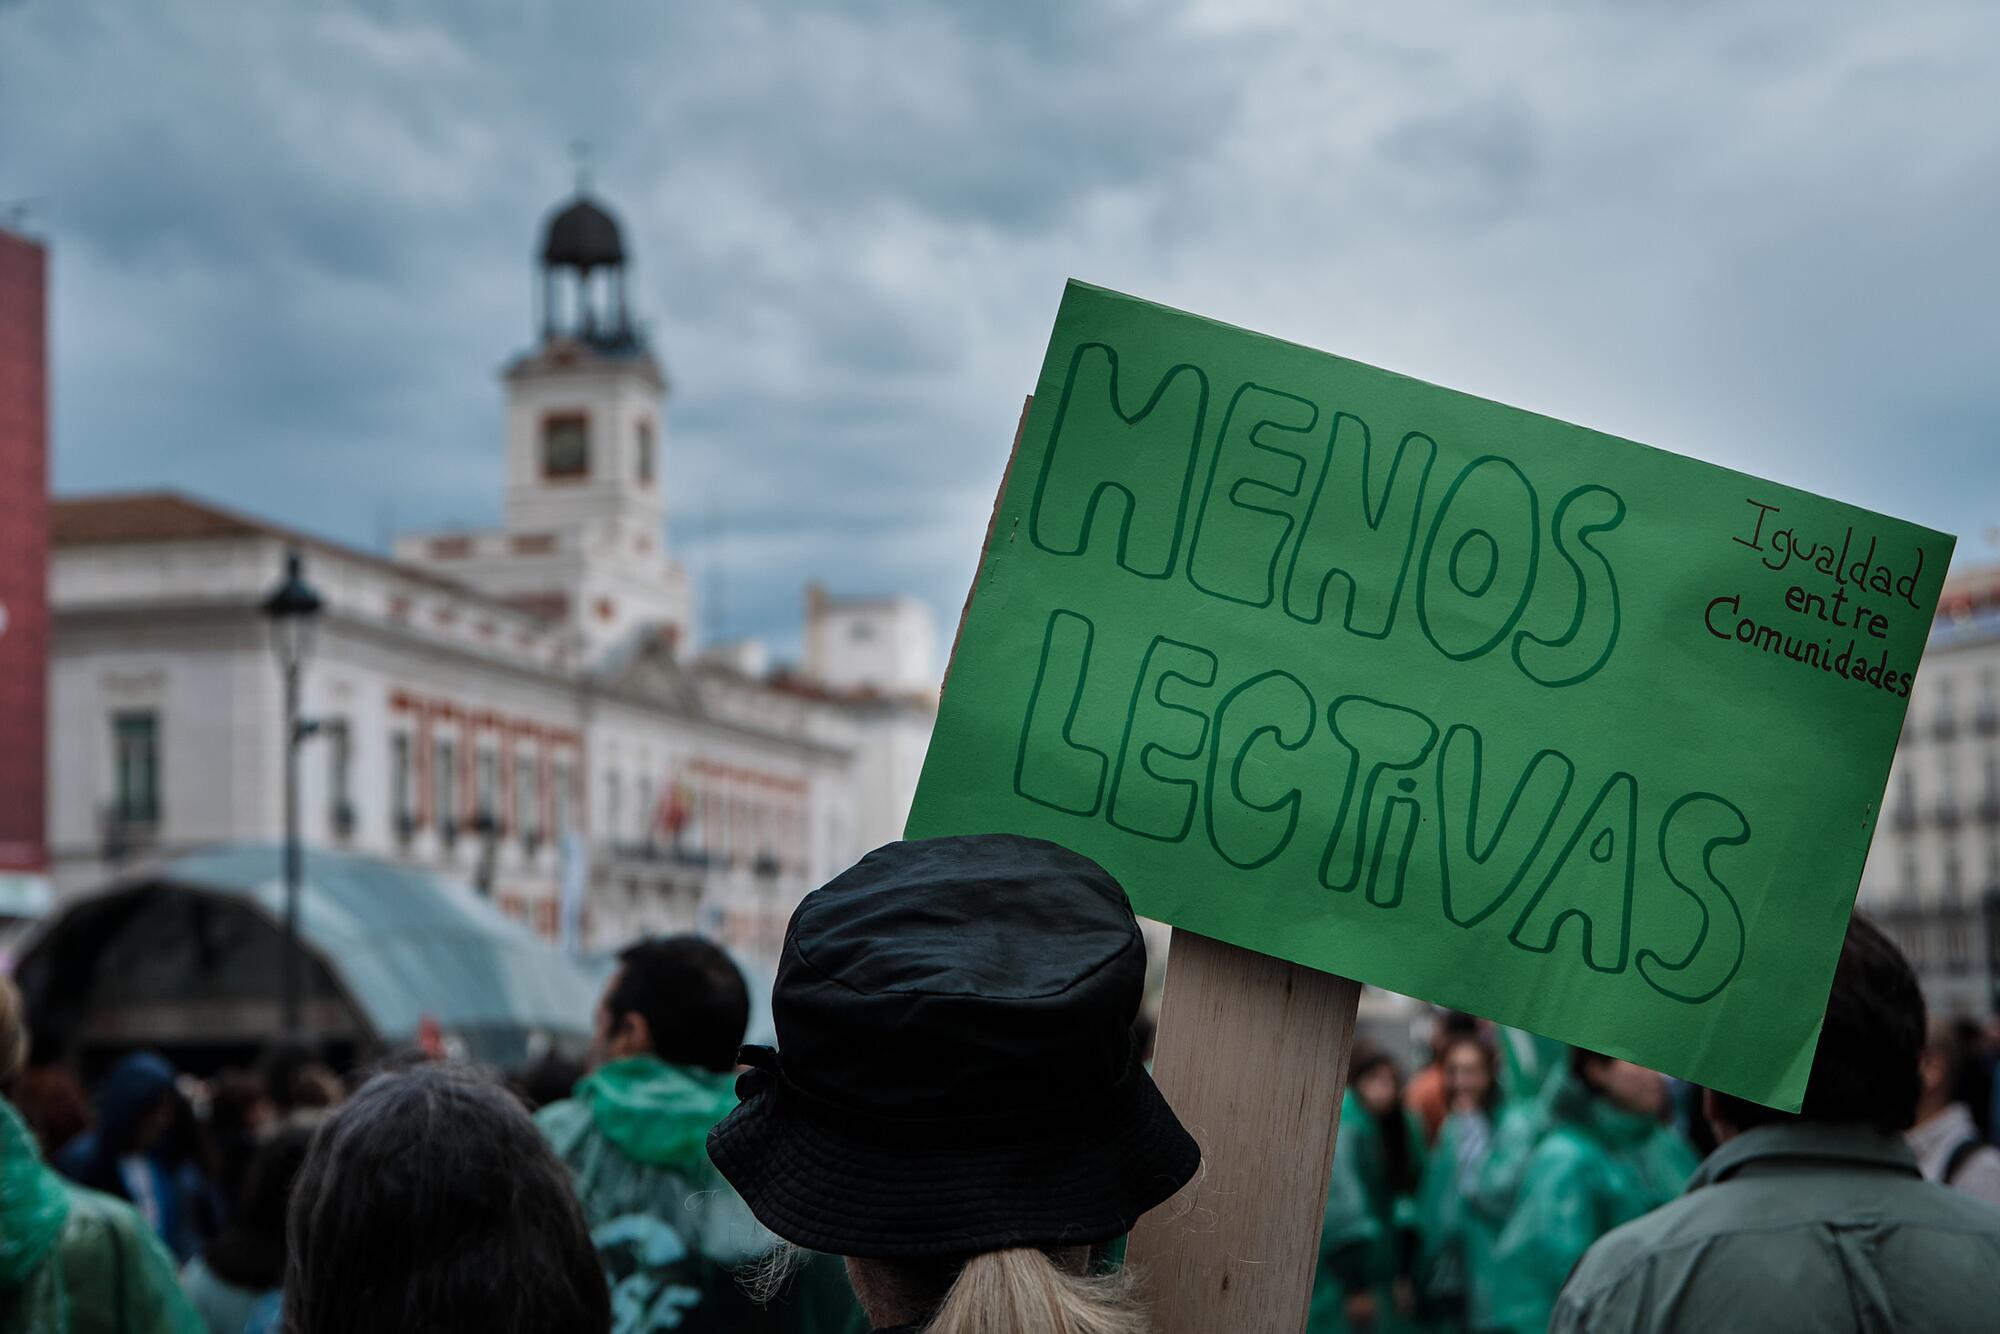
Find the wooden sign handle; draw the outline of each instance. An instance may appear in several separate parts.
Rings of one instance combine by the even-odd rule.
[[[1187,1188],[1140,1220],[1127,1249],[1158,1334],[1299,1334],[1305,1327],[1317,1266],[1333,1154],[1361,984],[1178,929],[1171,938],[1155,1062],[1155,1081],[1203,1150],[1202,1170]]]

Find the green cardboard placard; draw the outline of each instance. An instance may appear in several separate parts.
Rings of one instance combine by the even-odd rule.
[[[1067,288],[965,619],[908,828],[911,837],[1003,830],[1057,841],[1097,859],[1122,881],[1139,911],[1177,926],[1644,1064],[1781,1109],[1800,1105],[1832,973],[1954,538],[1853,506],[1075,282]]]

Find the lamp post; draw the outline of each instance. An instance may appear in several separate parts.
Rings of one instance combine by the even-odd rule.
[[[301,553],[295,548],[287,553],[284,578],[261,603],[261,611],[271,627],[272,643],[284,680],[285,773],[284,778],[285,824],[284,855],[285,904],[282,967],[283,1005],[283,1032],[288,1039],[299,1039],[303,1033],[299,928],[302,858],[299,823],[299,747],[313,727],[301,717],[300,673],[310,650],[313,631],[323,604],[320,595],[304,580]]]

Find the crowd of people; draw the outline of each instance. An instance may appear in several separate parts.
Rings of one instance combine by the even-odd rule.
[[[1804,1324],[1778,1311],[1766,1322],[1745,1321],[1739,1308],[1719,1301],[1711,1325],[1674,1315],[1656,1327],[1629,1306],[1610,1321],[1583,1299],[1578,1267],[1600,1238],[1668,1206],[1744,1151],[1717,1147],[1755,1126],[1861,1125],[1878,1131],[1873,1160],[1987,1205],[2000,1207],[2000,1150],[1994,1143],[2000,1028],[1923,1020],[1922,1001],[1904,960],[1869,924],[1856,922],[1836,987],[1820,1066],[1847,1070],[1848,1089],[1817,1075],[1802,1118],[1789,1118],[1587,1050],[1569,1050],[1450,1011],[1436,1016],[1426,1064],[1404,1084],[1387,1054],[1362,1042],[1355,1048],[1334,1162],[1309,1330],[1506,1334],[1562,1328],[1775,1329],[1968,1328],[1960,1324],[1836,1319]],[[1898,1023],[1859,1024],[1853,996],[1864,980]],[[1801,1171],[1780,1198],[1812,1199],[1817,1174]],[[1973,1212],[1971,1229],[1989,1247],[1994,1216]],[[1648,1309],[1673,1310],[1665,1293],[1647,1290]],[[1896,1221],[1887,1215],[1872,1225],[1886,1234]],[[1813,1155],[1775,1152],[1784,1162]],[[1960,1280],[1992,1279],[1967,1270]]]
[[[279,1045],[256,1068],[191,1079],[153,1052],[126,1053],[86,1092],[69,1073],[28,1063],[20,998],[0,985],[0,1334],[340,1334],[390,1330],[534,1334],[734,1331],[813,1334],[1140,1334],[1152,1327],[1123,1246],[1135,1222],[1195,1178],[1201,1152],[1152,1082],[1143,1057],[1145,947],[1123,889],[1094,862],[1041,840],[986,835],[883,847],[806,899],[792,920],[770,1001],[779,1048],[741,1047],[751,1007],[744,977],[721,949],[692,935],[643,941],[624,950],[599,1002],[588,1060],[545,1059],[507,1078],[415,1051],[344,1079],[303,1046]],[[2000,1306],[2000,1149],[1994,1148],[1994,1047],[1969,1025],[1930,1024],[1908,963],[1860,917],[1848,929],[1802,1111],[1794,1116],[1449,1012],[1436,1016],[1425,1063],[1406,1080],[1388,1051],[1356,1042],[1340,1122],[1308,1329],[1328,1331],[1951,1330],[1977,1328]]]

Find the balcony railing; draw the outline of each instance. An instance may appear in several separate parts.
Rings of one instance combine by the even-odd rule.
[[[1906,902],[1877,909],[1874,917],[1907,956],[1921,980],[1986,973],[1989,987],[1999,980],[1991,976],[1996,959],[2000,959],[2000,892],[1988,891],[1980,900],[1926,903]]]
[[[614,859],[623,862],[639,862],[707,870],[714,862],[705,850],[652,841],[624,842],[614,841],[611,846],[611,854]]]

